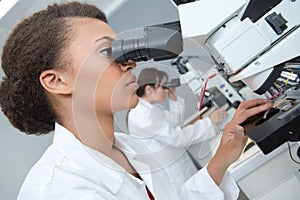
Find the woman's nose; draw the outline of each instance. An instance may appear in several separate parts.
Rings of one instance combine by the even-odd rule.
[[[122,70],[122,71],[126,71],[136,68],[136,63],[133,61],[128,61],[128,62],[120,64],[120,66]]]

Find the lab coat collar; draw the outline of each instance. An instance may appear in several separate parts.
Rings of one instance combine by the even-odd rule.
[[[154,196],[155,192],[154,191],[152,178],[151,173],[151,166],[145,162],[144,162],[139,158],[141,158],[138,152],[138,149],[143,149],[146,147],[139,142],[137,140],[136,142],[134,138],[127,134],[118,132],[115,132],[115,146],[121,149],[121,151],[125,154],[127,158],[134,168],[139,174],[146,184],[148,188]]]
[[[116,194],[120,189],[122,185],[126,171],[119,165],[111,159],[103,154],[86,146],[79,141],[71,132],[62,126],[57,123],[55,125],[55,132],[53,142],[53,146],[62,154],[67,158],[73,161],[81,166],[85,169],[87,169],[87,173],[92,173],[98,181],[105,185],[112,193]]]

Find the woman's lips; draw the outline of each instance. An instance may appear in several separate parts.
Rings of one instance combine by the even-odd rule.
[[[126,86],[133,87],[137,87],[135,88],[139,87],[138,83],[137,82],[137,78],[134,76],[133,76],[126,85]]]

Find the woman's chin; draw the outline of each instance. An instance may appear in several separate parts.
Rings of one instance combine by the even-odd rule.
[[[137,103],[138,105],[139,100],[138,96],[135,94],[133,94],[130,99],[129,104],[129,108],[127,109],[134,109],[132,108],[136,107]]]

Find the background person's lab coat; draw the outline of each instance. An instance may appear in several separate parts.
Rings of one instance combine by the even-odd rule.
[[[200,142],[211,139],[216,134],[210,119],[208,117],[198,121],[191,125],[181,128],[181,121],[185,105],[183,99],[177,96],[177,101],[169,100],[169,111],[166,110],[157,105],[153,105],[141,98],[137,106],[128,113],[128,128],[129,134],[142,142],[158,159],[161,167],[164,167],[167,174],[171,182],[172,182],[180,188],[188,179],[198,171],[192,159],[186,149],[192,144],[196,142]]]

